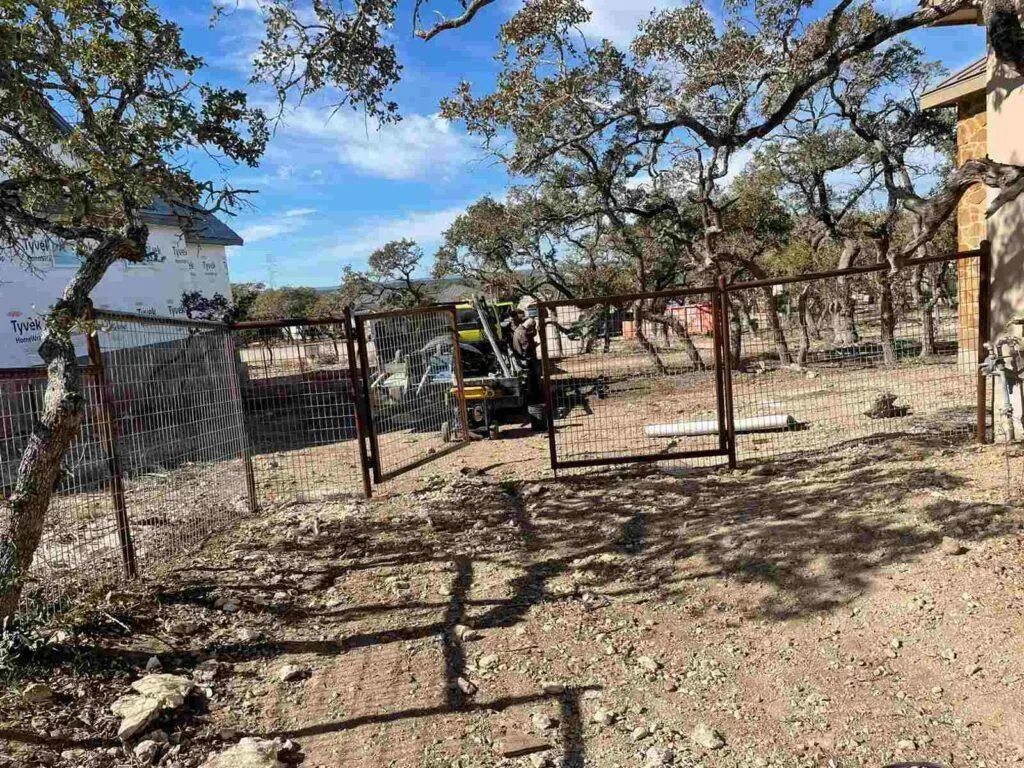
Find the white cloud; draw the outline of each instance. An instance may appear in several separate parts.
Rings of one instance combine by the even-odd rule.
[[[588,38],[601,39],[606,38],[621,48],[627,48],[635,36],[641,21],[649,17],[652,11],[671,7],[682,4],[677,0],[657,0],[653,2],[642,2],[638,0],[584,0],[584,4],[591,12],[591,19],[582,27]]]
[[[325,153],[334,153],[339,162],[363,174],[397,180],[416,179],[450,175],[467,165],[476,155],[474,142],[462,131],[438,115],[408,114],[399,123],[380,126],[349,110],[338,111],[331,117],[328,111],[302,106],[287,115],[275,138],[276,152],[298,162],[305,157],[322,161]]]
[[[360,267],[372,252],[391,240],[406,238],[417,241],[429,258],[440,244],[443,233],[460,214],[464,213],[466,204],[434,211],[414,211],[399,217],[383,217],[372,220],[341,233],[337,237],[326,243],[325,255],[340,266],[349,265]]]
[[[305,208],[293,209],[267,217],[271,220],[242,227],[239,233],[242,238],[248,245],[283,235],[294,233],[307,225],[311,214],[315,213],[317,209]]]
[[[380,217],[364,220],[359,224],[345,228],[328,237],[306,237],[302,235],[286,249],[275,253],[274,262],[275,283],[281,285],[336,285],[345,265],[364,270],[369,254],[391,240],[406,238],[413,239],[422,247],[426,257],[422,272],[428,273],[442,234],[465,209],[467,203],[432,211],[414,211],[391,217]],[[238,257],[246,258],[244,249],[233,249],[234,269],[239,269]],[[250,252],[250,265],[254,265],[257,258],[254,253],[263,254],[262,250]],[[258,226],[276,226],[279,222]],[[259,274],[257,266],[254,271]]]

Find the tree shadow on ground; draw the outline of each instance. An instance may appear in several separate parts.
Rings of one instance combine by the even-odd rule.
[[[273,735],[297,738],[381,723],[541,701],[541,694],[480,702],[459,688],[468,663],[456,626],[490,630],[516,626],[542,603],[577,601],[594,611],[620,600],[664,599],[692,593],[691,585],[700,580],[726,578],[756,586],[743,609],[748,617],[777,622],[829,612],[861,595],[881,569],[927,555],[948,535],[970,544],[1016,529],[1008,508],[958,498],[966,479],[929,460],[941,446],[920,438],[895,436],[882,441],[875,439],[740,472],[697,469],[663,472],[651,467],[627,468],[545,482],[541,494],[477,477],[457,477],[420,495],[406,514],[382,520],[370,513],[328,519],[317,537],[295,532],[305,524],[301,507],[258,522],[260,535],[240,535],[222,552],[209,551],[201,564],[176,569],[146,598],[121,616],[136,626],[154,628],[171,613],[186,612],[223,629],[235,621],[251,622],[261,630],[258,637],[239,640],[198,632],[174,650],[175,663],[185,672],[212,655],[231,663],[301,654],[337,655],[374,647],[437,638],[441,651],[439,704],[401,708],[281,731]],[[563,759],[568,766],[585,764],[578,688],[560,695]],[[98,632],[77,642],[74,654],[142,666],[143,653],[113,647]],[[358,580],[360,602],[328,608],[319,601],[324,592],[349,590],[350,580]],[[501,574],[503,596],[479,595],[476,582],[483,571]],[[419,594],[385,593],[386,573],[413,581]],[[237,596],[244,608],[239,617],[227,617],[213,607],[224,594]],[[259,564],[281,579],[273,585],[252,577]],[[263,604],[266,594],[287,590],[287,602]],[[463,497],[448,498],[445,488],[467,487]],[[689,612],[707,610],[698,603],[686,607]],[[424,598],[441,590],[444,599]]]

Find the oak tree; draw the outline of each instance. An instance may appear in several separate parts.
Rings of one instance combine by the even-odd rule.
[[[201,79],[203,61],[183,48],[180,29],[144,0],[6,0],[0,4],[0,164],[0,255],[21,262],[42,238],[76,249],[81,263],[46,318],[39,351],[48,373],[43,407],[22,458],[13,488],[0,508],[0,617],[12,614],[41,535],[47,507],[60,476],[62,460],[79,431],[84,409],[82,375],[72,335],[83,327],[90,305],[90,293],[113,263],[144,259],[148,235],[145,212],[161,200],[177,217],[186,236],[209,215],[240,204],[243,191],[194,175],[191,160],[198,151],[217,157],[219,163],[257,163],[268,137],[264,114],[249,106],[243,92],[210,85]]]

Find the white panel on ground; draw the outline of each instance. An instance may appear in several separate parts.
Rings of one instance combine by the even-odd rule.
[[[697,436],[719,434],[718,420],[703,420],[670,424],[648,425],[644,427],[645,436],[651,438],[660,437]],[[788,429],[796,425],[795,419],[788,415],[768,415],[735,420],[735,433],[742,433],[772,431]]]

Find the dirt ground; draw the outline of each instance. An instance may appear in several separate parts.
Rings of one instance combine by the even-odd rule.
[[[169,737],[156,758],[160,765],[187,768],[247,734],[294,741],[302,766],[564,766],[568,768],[631,766],[879,766],[897,760],[981,767],[1024,765],[1024,513],[1006,502],[1006,451],[1000,447],[953,446],[904,435],[878,443],[851,442],[818,455],[738,471],[651,467],[550,478],[546,438],[509,430],[507,439],[456,452],[393,483],[372,503],[352,498],[277,506],[211,542],[193,558],[71,615],[0,697],[0,765],[121,766],[142,764],[118,740],[110,706],[155,654],[166,672],[194,676],[204,660],[221,662],[186,707],[157,724]],[[31,681],[47,682],[55,698],[32,705],[18,693]],[[285,665],[298,667],[297,680],[282,682]],[[1022,457],[1014,456],[1011,476],[1019,482]]]

